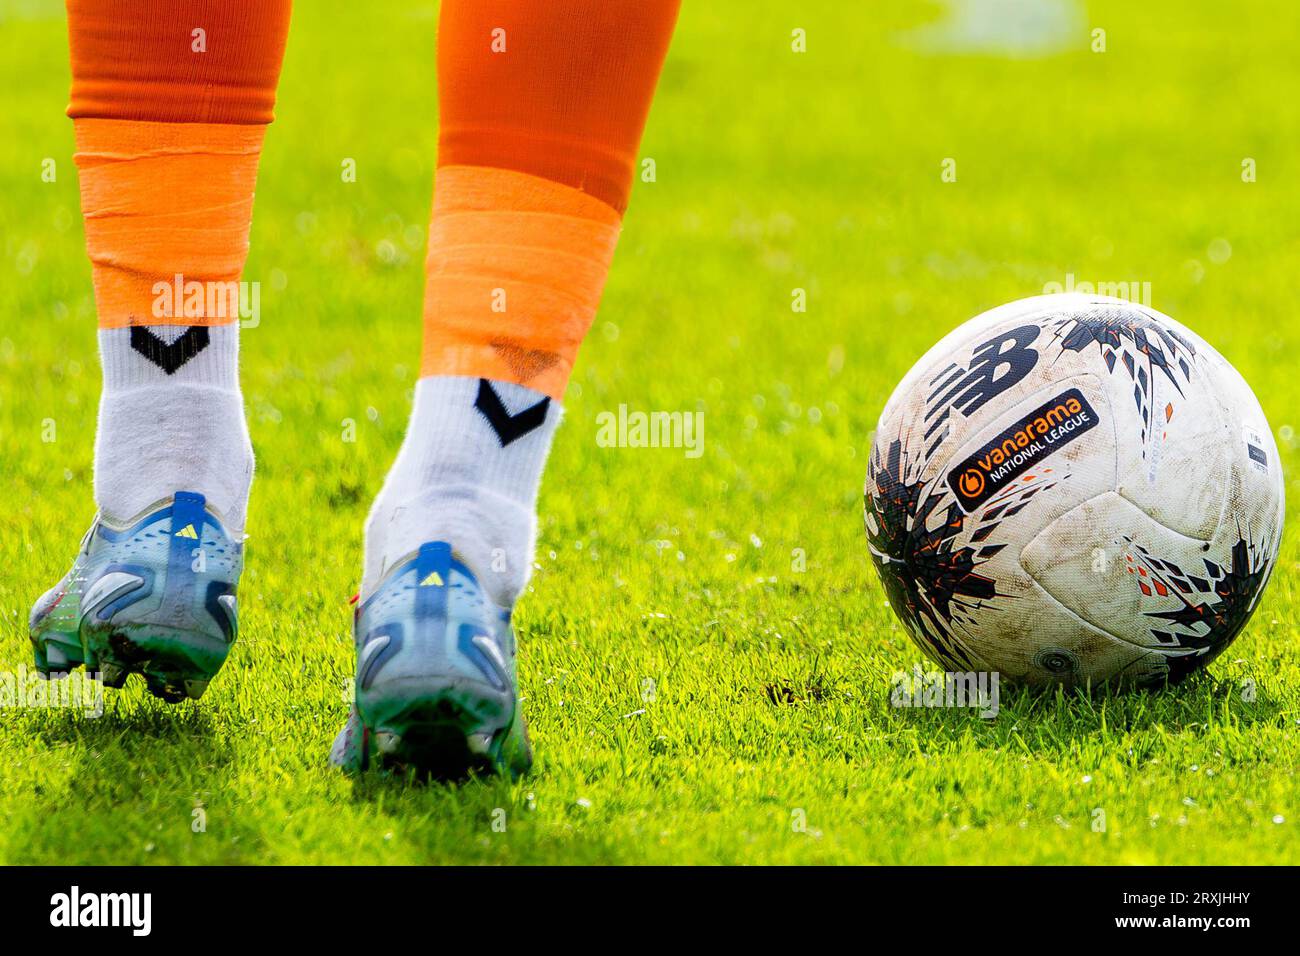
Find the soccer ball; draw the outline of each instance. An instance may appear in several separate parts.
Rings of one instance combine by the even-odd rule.
[[[889,399],[875,434],[865,491],[865,520],[870,551],[892,607],[920,648],[948,671],[997,671],[1002,678],[1032,684],[1173,683],[1210,662],[1239,634],[1257,605],[1277,556],[1284,515],[1284,487],[1278,452],[1260,404],[1237,371],[1197,335],[1157,311],[1110,297],[1070,293],[1023,299],[982,314],[948,334],[913,367]]]

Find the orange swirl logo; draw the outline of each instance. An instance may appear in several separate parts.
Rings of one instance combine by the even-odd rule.
[[[978,469],[971,468],[963,473],[959,481],[960,494],[968,498],[976,498],[983,492],[985,485],[985,479],[983,475]]]

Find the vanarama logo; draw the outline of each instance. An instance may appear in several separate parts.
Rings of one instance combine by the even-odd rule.
[[[964,497],[970,499],[977,498],[984,489],[986,483],[983,472],[977,468],[971,468],[962,474],[959,485],[959,493]]]
[[[969,513],[983,504],[1038,462],[1057,451],[1099,423],[1096,412],[1077,388],[1071,388],[1018,420],[949,472],[948,482],[962,508]]]

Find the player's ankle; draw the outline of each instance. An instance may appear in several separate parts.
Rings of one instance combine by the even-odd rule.
[[[254,467],[253,453],[239,393],[209,386],[171,384],[103,393],[96,440],[95,497],[100,513],[111,521],[124,522],[182,490],[202,494],[232,535],[242,535]]]
[[[528,581],[536,529],[535,507],[540,477],[561,412],[559,405],[543,394],[520,385],[461,376],[429,376],[419,381],[411,421],[403,446],[368,519],[362,598],[368,597],[391,569],[429,540],[447,541],[477,576],[490,597],[502,607],[510,607]]]
[[[469,567],[492,600],[501,607],[511,607],[526,585],[531,569],[537,523],[532,504],[515,501],[481,487],[462,484],[434,487],[398,502],[381,495],[372,509],[366,528],[366,562],[361,594],[365,599],[391,570],[429,541],[444,541],[451,545],[452,551]]]

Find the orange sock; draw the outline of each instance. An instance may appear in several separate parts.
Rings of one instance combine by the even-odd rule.
[[[579,346],[595,314],[630,191],[636,152],[681,0],[612,3],[607,0],[561,0],[544,4],[524,0],[443,0],[438,45],[441,127],[427,273],[422,375],[474,376],[518,383],[561,399]]]
[[[264,130],[270,121],[291,11],[287,0],[67,0],[73,83],[68,115],[74,119],[83,210],[100,326],[175,324],[202,326],[228,324],[240,318],[212,288],[237,282],[246,258],[256,172]],[[172,294],[180,275],[182,283],[198,283],[210,290],[203,300],[222,303],[222,309],[179,309]]]

